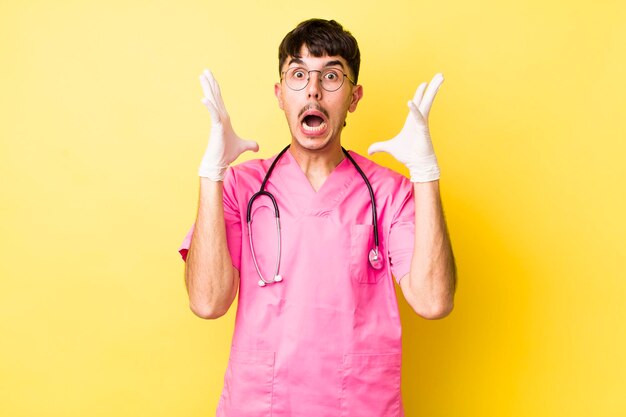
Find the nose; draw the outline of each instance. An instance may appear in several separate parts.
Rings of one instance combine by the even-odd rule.
[[[314,98],[318,100],[322,99],[321,76],[321,72],[313,70],[309,71],[309,81],[306,87],[307,94],[309,98]]]

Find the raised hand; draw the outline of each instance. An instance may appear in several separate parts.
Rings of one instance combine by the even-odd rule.
[[[214,181],[223,181],[225,171],[232,162],[236,160],[239,155],[246,151],[251,150],[255,152],[260,148],[255,141],[241,139],[233,130],[230,119],[223,102],[219,86],[213,75],[209,70],[205,69],[200,76],[200,81],[204,92],[204,96],[201,101],[206,106],[210,113],[212,124],[209,142],[199,168],[199,176],[208,178]]]
[[[413,182],[427,182],[439,179],[440,174],[428,127],[428,117],[432,103],[437,92],[444,79],[442,73],[437,73],[428,85],[425,81],[419,85],[413,99],[408,102],[409,113],[402,129],[398,135],[389,140],[372,144],[367,151],[370,155],[377,152],[387,152],[409,168],[411,180]]]

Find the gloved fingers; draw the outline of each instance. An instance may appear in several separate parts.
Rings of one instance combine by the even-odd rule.
[[[415,103],[414,101],[408,101],[408,106],[410,110],[410,112],[420,127],[427,124],[425,117],[420,111],[418,107]]]
[[[217,124],[221,122],[220,114],[219,113],[214,104],[206,97],[204,97],[201,101],[207,108],[209,111],[211,118],[213,124]]]
[[[207,74],[207,73],[211,73],[206,69],[205,68],[199,77],[203,91],[205,97],[210,98],[208,97],[213,98],[213,94],[209,81]]]
[[[420,111],[425,119],[428,119],[428,115],[436,94],[440,86],[444,80],[442,73],[436,73],[429,84],[427,89],[423,97],[420,105],[418,106]]]
[[[259,150],[259,146],[257,142],[252,140],[248,140],[242,139],[241,142],[242,152],[245,151],[251,151],[256,152]]]
[[[224,109],[219,88],[213,75],[211,71],[205,68],[200,78],[204,93],[205,93],[205,97],[209,99],[213,105],[213,106],[220,114],[220,120],[227,115]]]
[[[219,110],[222,115],[227,115],[227,113],[222,99],[221,92],[219,85],[210,71],[205,69],[205,73],[209,82],[213,94],[215,107]]]
[[[387,147],[387,142],[389,141],[384,141],[382,142],[376,142],[369,146],[368,150],[368,154],[371,155],[378,152],[388,152]]]
[[[199,78],[201,83],[204,94],[203,102],[204,104],[204,100],[208,100],[213,104],[213,108],[218,109],[211,84],[209,80],[210,71],[205,69]]]
[[[412,101],[414,102],[416,106],[419,106],[422,100],[422,97],[426,88],[427,84],[426,82],[422,82],[418,87],[415,93],[414,97]]]

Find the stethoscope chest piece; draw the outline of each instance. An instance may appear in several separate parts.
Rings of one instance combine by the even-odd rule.
[[[380,255],[378,248],[378,247],[371,249],[368,256],[370,264],[374,269],[379,270],[383,267],[383,259]]]

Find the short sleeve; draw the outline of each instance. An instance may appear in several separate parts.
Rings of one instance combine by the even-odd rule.
[[[191,244],[191,241],[193,233],[195,226],[195,222],[191,227],[184,239],[178,250],[184,262],[185,261],[186,261],[188,251]]]
[[[389,233],[388,246],[389,256],[392,273],[395,278],[396,282],[400,283],[401,278],[408,274],[410,270],[414,246],[415,230],[415,211],[412,184],[407,180],[402,182],[399,188],[399,193],[402,197],[392,220]]]
[[[232,167],[226,171],[223,187],[223,203],[227,243],[233,265],[238,270],[240,270],[241,256],[241,239],[242,235],[241,222],[241,214],[237,203],[236,186],[236,181]],[[195,226],[195,222],[184,239],[178,251],[185,262],[192,239]]]
[[[236,178],[232,167],[227,169],[224,180],[223,202],[227,242],[233,265],[239,271],[241,264],[242,240],[242,214],[239,207],[237,195],[238,188]]]

